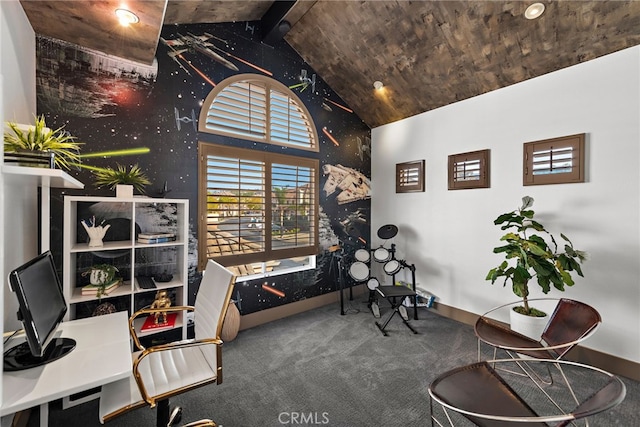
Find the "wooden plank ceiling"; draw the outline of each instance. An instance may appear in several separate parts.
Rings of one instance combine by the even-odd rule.
[[[521,1],[365,1],[306,0],[296,2],[284,17],[292,26],[284,38],[331,88],[371,127],[376,127],[608,54],[640,43],[640,1],[543,1],[547,9],[538,20],[528,20],[522,15],[529,3]],[[259,21],[269,13],[273,1],[156,0],[132,0],[127,4],[140,18],[140,23],[126,31],[116,26],[112,11],[121,4],[120,0],[94,1],[20,0],[36,33],[52,37],[135,61],[150,63],[154,57],[162,24],[213,23],[239,21]],[[375,80],[383,81],[385,91],[375,92],[372,85]]]

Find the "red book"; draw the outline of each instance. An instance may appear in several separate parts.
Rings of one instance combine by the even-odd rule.
[[[178,313],[168,313],[167,316],[167,321],[164,323],[160,323],[156,324],[154,315],[148,315],[144,323],[141,328],[141,331],[157,330],[162,329],[170,328],[174,327]]]

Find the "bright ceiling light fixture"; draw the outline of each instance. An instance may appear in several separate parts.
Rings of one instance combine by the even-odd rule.
[[[528,19],[535,19],[542,15],[543,11],[544,13],[545,8],[544,4],[539,2],[537,3],[531,4],[525,11],[524,16]]]
[[[126,27],[132,24],[135,24],[139,22],[139,19],[137,15],[126,9],[120,8],[115,10],[115,13],[121,25]]]
[[[384,86],[382,82],[380,81],[375,81],[373,84],[374,88],[377,90],[381,90],[383,87]]]

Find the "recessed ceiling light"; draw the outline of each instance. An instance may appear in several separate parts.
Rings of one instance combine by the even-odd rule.
[[[126,9],[119,8],[114,11],[119,21],[122,26],[128,26],[139,22],[138,16],[132,12]]]
[[[377,90],[381,90],[383,87],[384,86],[382,82],[380,81],[375,81],[373,84],[374,88]]]
[[[545,7],[543,3],[534,3],[529,6],[525,11],[524,16],[528,19],[535,19],[542,15],[545,9]]]

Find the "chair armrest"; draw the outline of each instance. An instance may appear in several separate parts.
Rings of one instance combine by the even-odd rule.
[[[183,348],[196,346],[211,345],[222,345],[223,341],[218,338],[206,338],[202,339],[189,339],[172,342],[163,344],[159,344],[145,349],[140,353],[138,359],[145,357],[149,354],[156,352],[166,351],[171,350],[175,348]]]
[[[209,419],[204,419],[202,420],[197,421],[187,424],[186,424],[181,427],[217,427],[217,424],[213,421]]]
[[[137,349],[141,350],[145,350],[145,347],[141,345],[139,339],[135,330],[134,323],[135,319],[143,315],[152,315],[156,313],[163,312],[168,313],[172,312],[187,311],[193,311],[196,309],[192,306],[172,306],[174,307],[160,308],[154,309],[146,308],[136,311],[129,319],[129,328],[130,334],[132,338]]]
[[[182,350],[186,348],[193,347],[215,346],[217,354],[216,376],[221,376],[221,354],[220,349],[223,343],[222,339],[216,338],[207,338],[203,339],[190,339],[153,346],[143,350],[133,362],[133,375],[142,397],[152,408],[161,397],[150,395],[145,384],[145,379],[140,371],[139,365],[145,358],[150,357],[157,353],[168,352],[175,350]]]

